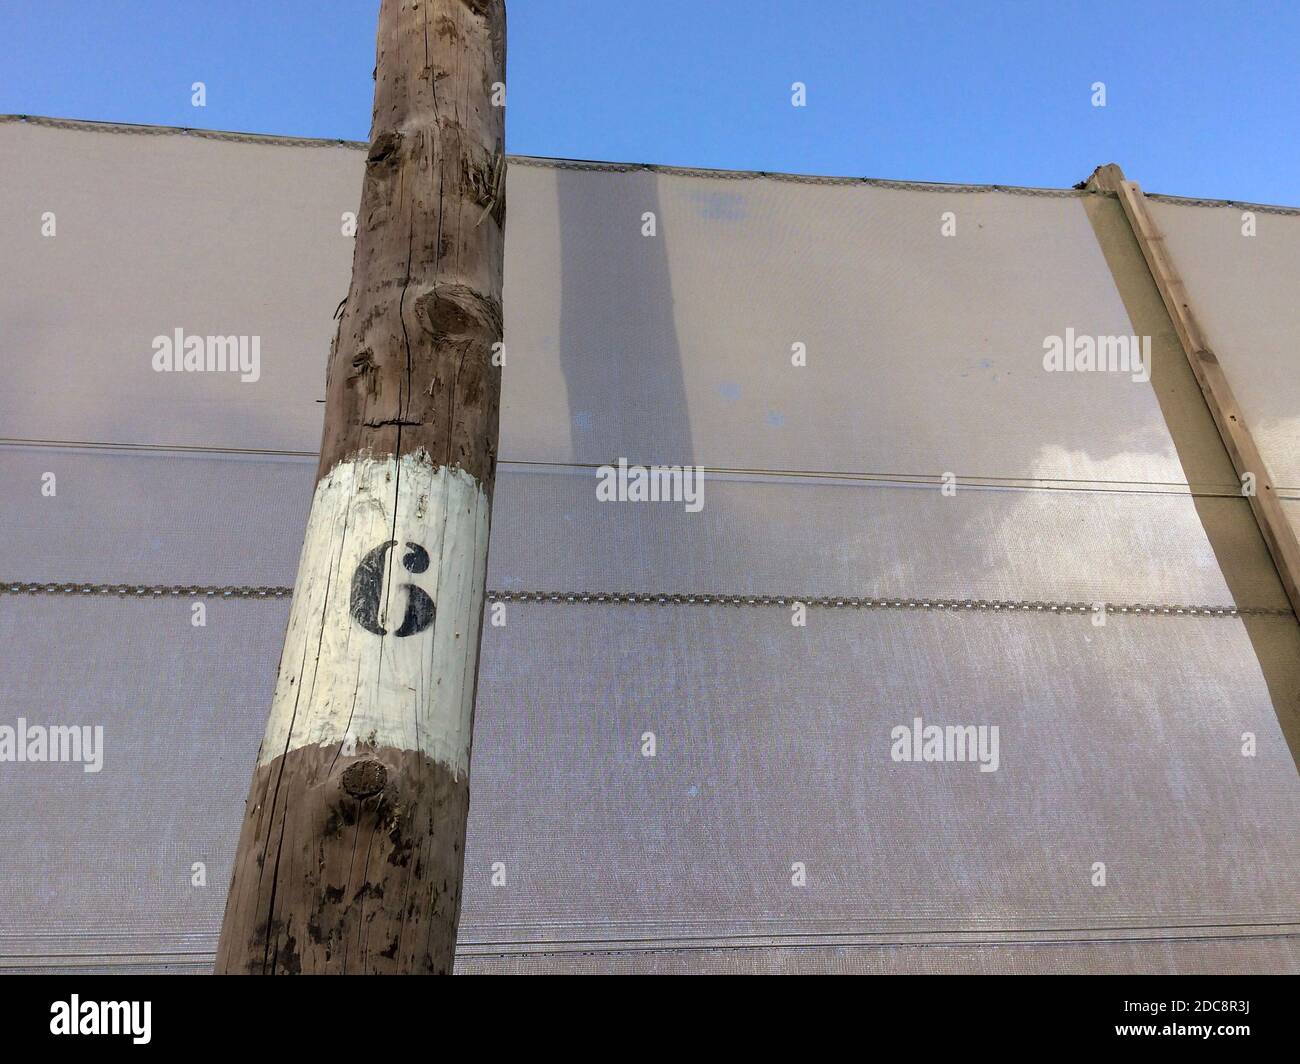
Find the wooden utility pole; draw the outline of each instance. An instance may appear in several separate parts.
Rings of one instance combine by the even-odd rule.
[[[218,973],[445,973],[451,970],[461,897],[471,738],[498,429],[504,213],[505,0],[381,0],[375,101],[351,284],[329,361],[322,452],[271,713],[248,798],[217,957]]]

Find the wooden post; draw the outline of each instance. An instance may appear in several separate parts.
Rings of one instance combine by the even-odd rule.
[[[1098,167],[1088,180],[1087,187],[1115,193],[1145,259],[1168,312],[1186,356],[1238,476],[1253,486],[1253,491],[1245,493],[1294,612],[1300,619],[1300,544],[1277,498],[1275,486],[1216,355],[1210,348],[1193,313],[1190,298],[1146,205],[1146,199],[1138,183],[1127,180],[1120,167],[1112,163]]]
[[[330,357],[322,454],[271,712],[247,802],[216,963],[218,973],[448,973],[452,964],[461,896],[472,723],[497,443],[502,327],[504,180],[505,0],[381,0],[375,102],[350,289]]]

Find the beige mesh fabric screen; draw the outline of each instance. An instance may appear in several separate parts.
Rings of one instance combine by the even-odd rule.
[[[1300,522],[1295,515],[1300,499],[1300,331],[1300,303],[1295,294],[1300,271],[1300,210],[1283,213],[1242,205],[1192,206],[1161,199],[1150,199],[1150,209],[1196,308],[1198,320],[1225,373],[1299,535]]]
[[[484,626],[460,971],[1300,971],[1300,784],[1286,737],[1300,710],[1300,632],[1167,325],[1156,339],[1154,379],[1043,372],[1043,338],[1066,330],[1125,336],[1156,306],[1114,225],[1113,202],[1086,197],[565,168],[523,160],[510,170],[502,448],[488,582],[505,600],[505,627]],[[353,150],[0,123],[0,225],[13,236],[0,260],[0,436],[0,581],[282,587],[291,584],[312,485],[332,311],[346,291],[351,245],[339,227],[359,195],[362,154]],[[269,700],[288,602],[207,598],[207,627],[191,626],[191,598],[0,594],[0,724],[103,724],[103,771],[72,764],[0,764],[0,966],[19,968],[204,970],[214,949],[244,794]],[[151,339],[173,331],[261,336],[261,380],[152,372]],[[705,506],[597,502],[593,465],[617,460],[705,464]],[[797,628],[788,607],[515,601],[535,591],[918,599],[931,606],[814,608]],[[999,727],[999,766],[893,761],[890,731],[912,722]],[[1118,611],[1131,603],[1247,609],[1245,617]],[[1102,603],[1107,617],[1007,606]],[[41,236],[42,212],[56,212],[57,237]]]

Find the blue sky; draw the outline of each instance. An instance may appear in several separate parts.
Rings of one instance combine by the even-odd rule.
[[[1098,163],[1115,161],[1150,191],[1300,205],[1300,3],[935,2],[924,0],[510,0],[508,147],[521,154],[958,182],[1064,186],[1085,178]],[[0,0],[0,111],[363,140],[368,134],[377,0]],[[207,85],[207,107],[192,107],[190,85],[199,80]],[[790,85],[807,84],[808,107],[791,107]],[[1091,85],[1106,84],[1107,107],[1093,107]]]

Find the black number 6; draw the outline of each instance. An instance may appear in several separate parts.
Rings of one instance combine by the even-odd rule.
[[[387,631],[379,622],[379,612],[382,598],[387,555],[397,545],[397,541],[390,541],[366,553],[352,576],[350,606],[351,615],[365,630],[380,636],[388,635]],[[423,589],[413,584],[400,585],[409,591],[406,612],[401,625],[393,635],[400,637],[410,636],[428,629],[435,620],[435,604]],[[422,546],[409,541],[401,563],[407,571],[414,574],[426,572],[431,562],[428,553]]]

